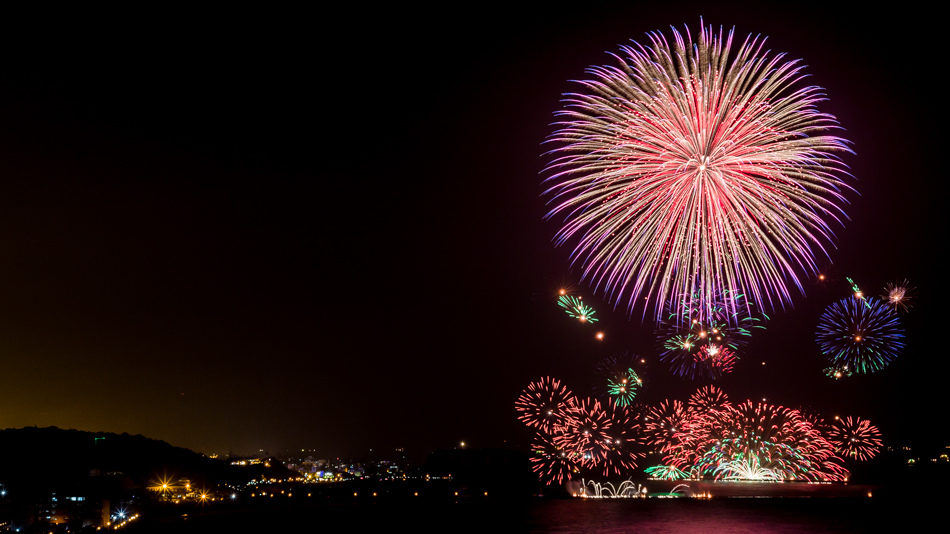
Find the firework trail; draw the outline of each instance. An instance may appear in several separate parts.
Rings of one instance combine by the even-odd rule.
[[[735,290],[771,310],[791,302],[793,290],[802,291],[801,277],[817,274],[816,258],[828,256],[826,248],[833,243],[832,224],[843,220],[848,171],[839,155],[850,151],[848,141],[831,133],[839,129],[836,118],[816,107],[826,98],[821,87],[803,84],[806,74],[798,59],[791,61],[764,48],[765,38],[749,36],[734,47],[733,33],[704,26],[696,36],[672,30],[672,42],[660,32],[648,33],[648,44],[632,43],[613,55],[616,66],[591,66],[579,92],[566,95],[550,138],[544,193],[550,207],[547,217],[560,219],[555,244],[573,243],[572,259],[583,266],[583,277],[617,305],[624,301],[629,312],[642,305],[644,317],[651,309],[658,320],[666,307],[689,294],[708,307],[720,290]]]

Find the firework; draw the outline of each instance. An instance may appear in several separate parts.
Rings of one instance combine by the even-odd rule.
[[[532,455],[530,459],[533,471],[547,484],[560,484],[575,477],[580,471],[575,454],[571,451],[565,450],[557,446],[551,437],[543,434],[536,435],[531,447]]]
[[[694,380],[707,379],[715,380],[733,371],[737,358],[735,352],[728,347],[712,344],[704,344],[691,352],[684,350],[669,350],[661,355],[661,360],[669,364],[671,372],[680,376],[689,378]]]
[[[683,297],[681,302],[667,308],[664,320],[659,323],[657,333],[662,349],[660,360],[669,364],[671,371],[675,374],[693,379],[717,379],[733,370],[737,358],[736,351],[747,343],[753,331],[757,329],[764,329],[763,320],[752,315],[751,307],[742,294],[731,291],[717,292],[712,306],[705,306],[697,296]]]
[[[545,377],[538,381],[530,383],[517,399],[515,403],[515,409],[519,412],[518,419],[529,427],[535,428],[544,433],[549,434],[565,422],[569,409],[575,402],[575,395],[558,380],[550,377]]]
[[[607,379],[607,391],[615,403],[623,407],[629,406],[633,401],[639,389],[642,384],[642,380],[632,368],[629,368],[621,375]]]
[[[829,378],[833,378],[835,380],[839,380],[843,378],[851,377],[854,373],[850,370],[846,364],[841,366],[833,366],[827,367],[823,369],[823,373]]]
[[[599,320],[594,316],[596,313],[594,309],[586,304],[578,297],[567,295],[561,295],[558,299],[558,304],[565,312],[569,316],[578,319],[580,322],[595,323]]]
[[[571,451],[576,454],[580,463],[587,466],[596,465],[605,455],[605,446],[612,436],[608,433],[614,422],[611,415],[597,399],[588,399],[578,400],[568,408],[564,423],[558,430],[554,437],[554,443],[561,449]]]
[[[711,385],[699,389],[688,398],[687,405],[687,409],[691,412],[701,414],[729,409],[731,406],[728,397],[720,388]]]
[[[606,385],[605,390],[606,396],[619,406],[627,407],[632,404],[642,385],[642,380],[633,368],[634,363],[639,359],[635,354],[625,352],[606,357],[598,363],[596,370],[603,378]]]
[[[665,400],[659,404],[649,409],[644,417],[643,431],[645,442],[659,451],[667,450],[675,446],[678,441],[678,432],[682,430],[688,419],[689,415],[683,403],[677,400]]]
[[[866,307],[870,308],[870,304],[866,300],[864,292],[860,289],[856,282],[849,277],[846,277],[847,282],[851,285],[851,288],[855,299],[863,301]]]
[[[901,282],[889,283],[885,288],[885,294],[882,298],[897,310],[904,311],[908,311],[911,306],[909,302],[912,298],[912,293],[915,288],[911,287],[909,281],[905,279]]]
[[[816,257],[827,257],[826,247],[833,242],[832,220],[840,224],[844,214],[847,168],[839,154],[850,152],[848,140],[830,134],[839,128],[834,116],[818,111],[817,104],[826,99],[820,86],[803,86],[804,66],[764,49],[764,38],[749,36],[736,49],[732,33],[703,26],[696,40],[673,29],[673,44],[660,32],[649,34],[649,45],[633,43],[612,56],[620,65],[589,67],[590,78],[579,82],[582,91],[566,95],[551,137],[545,179],[550,218],[562,218],[555,244],[573,243],[572,261],[583,265],[583,277],[616,304],[625,303],[629,312],[642,305],[644,316],[651,310],[660,319],[664,307],[687,295],[695,295],[707,307],[715,293],[723,289],[736,290],[771,309],[791,302],[793,288],[802,291],[801,276],[817,274]]]
[[[700,446],[695,464],[700,473],[724,480],[742,479],[772,481],[782,480],[837,481],[846,480],[848,473],[835,453],[834,446],[799,411],[769,404],[747,401],[705,418],[703,430],[707,433],[706,440],[697,440]],[[691,425],[690,431],[696,433],[700,428]]]
[[[884,368],[899,355],[904,346],[904,331],[896,312],[880,300],[872,297],[860,300],[848,298],[834,303],[826,308],[820,318],[816,336],[816,340],[822,352],[828,360],[832,368],[843,369],[860,374],[876,372]]]
[[[836,447],[838,453],[861,461],[865,461],[871,459],[879,452],[882,445],[881,435],[878,429],[867,420],[849,417],[843,419],[839,418],[829,431],[829,438]]]
[[[644,469],[644,471],[651,479],[668,480],[681,480],[689,477],[689,473],[683,471],[674,466],[668,465],[657,465]]]
[[[586,463],[588,467],[606,476],[619,475],[630,472],[637,467],[638,459],[644,457],[641,430],[635,414],[627,408],[619,405],[613,401],[609,401],[604,407],[610,421],[609,428],[606,432],[607,440],[599,446],[600,454]]]

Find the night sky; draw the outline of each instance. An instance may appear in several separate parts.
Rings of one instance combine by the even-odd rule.
[[[679,3],[576,3],[559,7],[548,2],[516,8],[482,3],[444,11],[364,4],[313,11],[208,11],[4,13],[0,28],[0,427],[45,426],[142,434],[208,453],[313,448],[325,457],[404,447],[417,455],[464,440],[475,446],[527,446],[530,435],[516,420],[512,402],[527,383],[544,375],[558,376],[580,394],[590,392],[597,360],[615,351],[632,350],[647,358],[643,399],[683,398],[698,385],[671,375],[657,359],[651,323],[628,317],[583,286],[564,249],[551,245],[557,222],[543,220],[541,145],[560,99],[588,65],[611,62],[605,52],[653,30],[705,22],[768,35],[771,48],[805,60],[813,82],[826,88],[830,100],[822,109],[837,115],[858,155],[848,158],[857,188],[823,285],[808,283],[792,309],[774,312],[766,332],[755,335],[736,371],[720,384],[731,395],[873,419],[889,442],[931,446],[950,439],[945,395],[949,365],[944,341],[947,163],[945,34],[941,18],[918,7],[904,12],[828,7],[829,2],[782,4],[782,9]],[[824,377],[813,331],[823,306],[848,295],[847,274],[874,296],[888,283],[908,277],[917,288],[904,354],[882,373],[835,382]],[[570,320],[554,305],[556,290],[570,285],[598,308],[608,340],[595,342],[592,328]]]

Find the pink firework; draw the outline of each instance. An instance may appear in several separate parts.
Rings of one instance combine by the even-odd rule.
[[[518,419],[529,427],[538,429],[542,433],[550,434],[556,428],[564,423],[569,409],[575,402],[575,395],[558,380],[550,377],[545,377],[538,381],[530,383],[517,399],[515,403],[515,409],[519,412]]]
[[[829,431],[829,438],[836,448],[838,453],[861,461],[866,461],[877,455],[881,448],[882,444],[881,434],[876,426],[872,425],[870,421],[858,418],[853,418],[849,416],[844,419],[838,419]]]
[[[665,305],[679,306],[684,294],[707,308],[721,290],[737,291],[765,308],[784,307],[802,287],[801,279],[817,275],[817,259],[825,257],[834,239],[832,225],[842,223],[849,175],[839,155],[849,151],[849,141],[831,134],[840,129],[835,117],[817,108],[826,97],[822,88],[803,83],[807,76],[800,61],[789,61],[765,48],[764,38],[748,36],[735,48],[732,35],[705,25],[697,35],[672,31],[672,43],[660,32],[648,34],[649,44],[633,43],[612,55],[619,65],[590,67],[579,92],[566,95],[553,132],[545,182],[550,218],[561,217],[556,244],[573,243],[572,260],[582,265],[584,278],[616,304],[624,301],[629,311],[641,306],[659,320]],[[730,304],[729,317],[738,311]]]

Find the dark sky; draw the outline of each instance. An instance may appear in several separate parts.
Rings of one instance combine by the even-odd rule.
[[[902,3],[902,12],[828,7],[828,2],[783,4],[783,8],[677,3],[575,3],[560,7],[548,2],[515,8],[481,3],[445,11],[364,4],[321,11],[207,11],[4,13],[0,26],[0,427],[47,426],[139,433],[206,452],[312,447],[329,456],[402,446],[418,453],[465,440],[477,445],[526,444],[529,436],[514,419],[513,400],[529,380],[556,375],[582,394],[591,390],[594,363],[608,353],[633,349],[648,358],[644,399],[683,398],[695,385],[672,376],[656,359],[650,325],[624,316],[581,286],[564,250],[551,246],[555,224],[542,221],[540,146],[561,96],[588,65],[609,62],[606,52],[648,31],[704,21],[767,35],[772,48],[804,59],[858,152],[850,159],[857,189],[824,287],[810,286],[792,310],[774,313],[765,333],[755,336],[738,370],[721,384],[734,398],[763,397],[778,403],[872,418],[890,440],[929,444],[950,438],[943,394],[949,367],[943,341],[946,170],[945,31],[937,14]],[[919,288],[914,311],[907,316],[908,348],[898,361],[881,374],[835,383],[823,378],[813,331],[822,307],[848,294],[847,274],[876,295],[885,283],[907,277]],[[608,340],[598,345],[590,328],[566,319],[554,305],[554,291],[571,284],[598,305]]]

